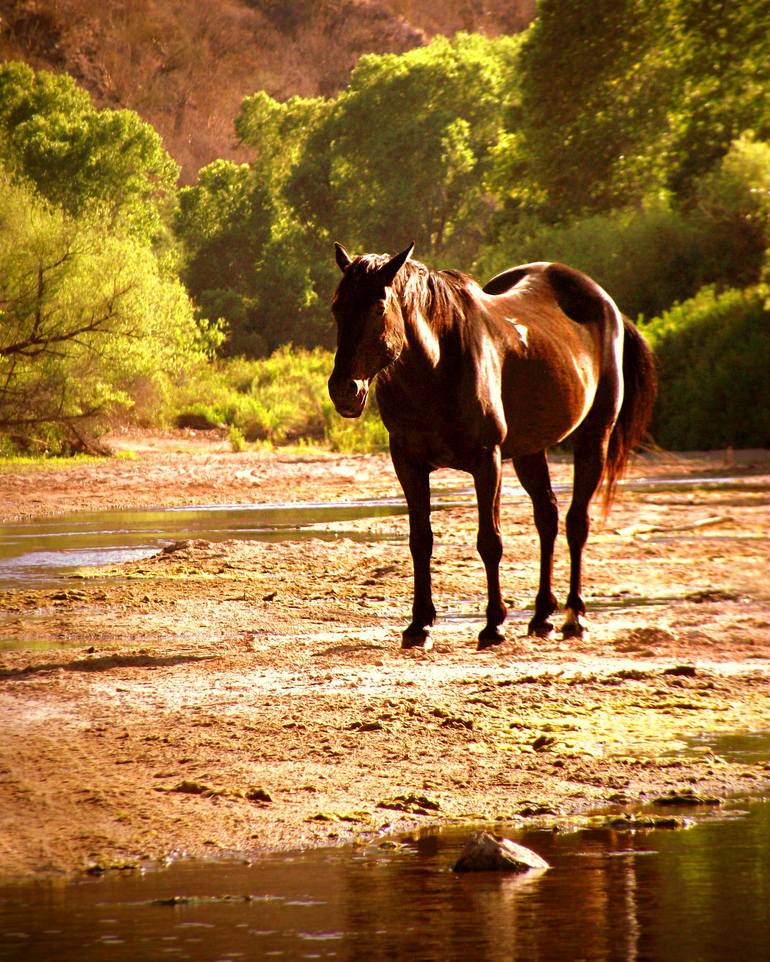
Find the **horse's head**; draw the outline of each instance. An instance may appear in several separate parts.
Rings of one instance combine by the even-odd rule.
[[[393,257],[368,255],[351,258],[343,246],[335,243],[336,261],[343,274],[333,299],[332,309],[337,325],[337,346],[334,368],[328,383],[329,394],[337,410],[342,416],[352,418],[359,417],[365,406],[371,380],[384,368],[398,358],[404,346],[405,336],[403,317],[397,298],[392,294],[392,285],[398,273],[411,255],[414,244]]]

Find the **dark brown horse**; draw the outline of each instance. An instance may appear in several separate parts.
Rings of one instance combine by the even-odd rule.
[[[353,258],[337,243],[336,258],[343,275],[331,305],[338,326],[338,345],[328,391],[339,414],[353,419],[362,413],[372,379],[377,375],[377,401],[389,435],[392,460],[407,501],[414,572],[413,619],[403,633],[403,647],[424,647],[436,614],[432,600],[430,566],[432,548],[429,473],[447,466],[469,472],[475,481],[479,521],[477,546],[486,570],[488,586],[486,625],[479,635],[479,649],[500,643],[506,611],[499,584],[501,462],[510,457],[520,481],[531,498],[540,542],[540,584],[528,633],[543,636],[553,629],[548,619],[558,606],[552,591],[553,554],[558,524],[557,503],[551,487],[546,450],[569,437],[574,451],[573,497],[565,523],[572,567],[563,636],[582,635],[581,560],[589,529],[589,504],[602,479],[606,479],[605,506],[649,420],[656,391],[654,360],[642,336],[598,284],[580,272],[557,263],[532,263],[500,273],[482,289],[470,277],[454,271],[434,272],[410,258],[413,245],[396,256],[366,254]]]

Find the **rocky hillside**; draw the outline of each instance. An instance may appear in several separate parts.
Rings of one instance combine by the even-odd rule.
[[[243,96],[262,88],[281,100],[292,95],[329,95],[344,87],[353,65],[364,52],[402,52],[427,42],[433,34],[470,30],[492,34],[516,32],[526,26],[534,14],[535,0],[445,0],[441,4],[411,0],[113,0],[98,5],[91,0],[0,0],[0,59],[22,59],[36,67],[68,72],[87,88],[100,106],[131,107],[156,126],[183,170],[183,179],[192,181],[198,168],[218,156],[245,160],[245,151],[235,141],[232,122]]]

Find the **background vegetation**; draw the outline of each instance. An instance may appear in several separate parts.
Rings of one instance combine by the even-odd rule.
[[[459,267],[482,279],[510,265],[538,259],[560,259],[591,273],[645,330],[659,357],[662,386],[653,435],[670,447],[770,446],[767,387],[770,371],[770,265],[770,0],[735,5],[693,0],[600,0],[590,5],[542,0],[530,28],[517,34],[437,36],[404,52],[362,55],[343,90],[276,98],[257,88],[241,99],[234,125],[241,155],[223,150],[186,186],[178,187],[178,169],[153,126],[131,110],[100,108],[72,78],[9,61],[0,67],[0,432],[15,443],[45,449],[80,446],[123,411],[142,421],[226,425],[234,444],[310,439],[345,448],[380,446],[385,436],[375,416],[352,426],[333,415],[325,391],[334,336],[327,308],[338,274],[331,251],[334,238],[353,251],[395,251],[415,239],[418,257],[436,267]],[[204,91],[207,79],[190,77],[191,89]]]

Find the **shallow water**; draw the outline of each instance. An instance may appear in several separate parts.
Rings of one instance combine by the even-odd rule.
[[[149,557],[176,540],[193,539],[220,541],[235,538],[268,541],[310,538],[376,540],[380,535],[352,527],[346,528],[344,523],[407,513],[404,499],[395,497],[355,501],[337,502],[237,505],[218,504],[145,510],[123,510],[94,513],[81,512],[40,521],[25,521],[0,527],[0,589],[56,585],[78,568],[125,562]],[[751,478],[636,478],[622,484],[627,490],[657,492],[707,489],[753,491],[769,489],[766,482]],[[472,486],[434,490],[432,501],[433,510],[473,504],[475,496]],[[650,541],[718,539],[722,535],[654,533]],[[528,501],[521,486],[507,481],[502,494],[506,501]],[[554,484],[554,490],[562,499],[569,496],[571,484]]]
[[[765,962],[770,955],[770,804],[753,804],[744,815],[707,820],[687,830],[638,832],[592,829],[560,834],[540,831],[504,833],[541,854],[553,866],[548,872],[515,877],[490,873],[457,875],[449,871],[470,831],[452,831],[409,839],[400,850],[325,850],[290,856],[277,854],[259,858],[255,863],[179,862],[168,869],[124,877],[0,887],[0,959],[27,962],[183,960],[289,959],[388,960],[475,960],[479,962],[661,960]]]
[[[730,761],[750,765],[764,762],[770,759],[770,732],[764,731],[737,733],[696,737],[689,740],[688,747],[691,752],[712,754]]]
[[[332,539],[341,537],[373,539],[372,533],[345,529],[344,522],[406,513],[406,506],[398,499],[383,499],[378,501],[254,505],[215,505],[135,511],[83,512],[39,522],[23,522],[3,526],[0,530],[0,587],[38,586],[53,583],[76,568],[112,564],[149,557],[176,540],[191,539],[221,541],[233,538],[268,541],[316,537]]]

